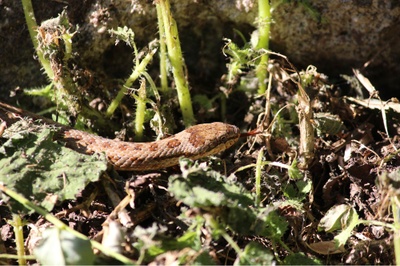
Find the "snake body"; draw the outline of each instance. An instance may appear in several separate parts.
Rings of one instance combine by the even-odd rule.
[[[116,170],[127,171],[144,171],[155,170],[169,167],[178,164],[180,157],[186,157],[194,160],[221,152],[232,146],[237,141],[240,136],[240,131],[236,126],[218,122],[196,125],[188,128],[174,135],[164,139],[152,142],[127,142],[109,139],[65,126],[48,119],[9,105],[4,103],[0,102],[0,119],[9,125],[25,117],[35,120],[40,120],[45,123],[53,125],[60,129],[60,133],[56,135],[56,140],[64,142],[67,147],[82,153],[90,154],[97,153],[105,153],[108,161]]]

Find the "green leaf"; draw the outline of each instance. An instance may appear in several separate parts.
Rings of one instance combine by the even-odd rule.
[[[266,222],[265,224],[266,226],[262,234],[262,235],[267,237],[272,240],[276,241],[280,240],[287,230],[288,226],[288,222],[285,219],[285,218],[279,215],[276,210],[275,207],[271,207],[267,209]]]
[[[132,29],[131,29],[126,26],[122,27],[117,27],[117,29],[116,30],[112,29],[108,31],[111,35],[115,35],[118,40],[121,40],[132,47],[136,46],[135,45],[134,40],[135,35]]]
[[[48,99],[52,99],[54,90],[52,90],[53,86],[53,84],[51,83],[49,84],[44,86],[32,88],[25,88],[22,92],[26,95],[35,96],[39,96],[44,97]]]
[[[158,255],[167,251],[160,247],[160,241],[156,240],[155,239],[156,235],[159,234],[163,233],[166,229],[164,227],[158,228],[158,227],[154,222],[151,227],[146,228],[140,227],[142,226],[137,226],[132,234],[137,238],[137,243],[136,241],[133,245],[141,254],[143,253],[148,257],[153,258]]]
[[[341,130],[345,129],[345,127],[342,120],[341,120],[339,116],[328,113],[314,113],[314,120],[315,126],[317,133],[319,136],[323,136],[325,134],[331,135],[335,135],[339,133]]]
[[[339,205],[333,206],[325,215],[321,220],[318,226],[318,230],[322,231],[323,230],[327,232],[333,232],[333,231],[346,228],[353,220],[353,219],[357,219],[358,221],[358,216],[355,210],[350,206],[345,204],[341,204]]]
[[[284,187],[282,188],[282,192],[283,192],[285,197],[291,199],[296,198],[298,194],[298,192],[294,184],[290,183],[288,184]]]
[[[307,194],[311,191],[312,187],[312,181],[308,180],[307,181],[299,180],[294,183],[290,183],[285,186],[282,191],[286,197],[290,200],[294,200],[298,202],[299,203],[306,198]]]
[[[359,224],[359,219],[358,215],[354,209],[355,208],[351,208],[346,218],[346,227],[341,233],[336,236],[335,237],[334,239],[336,243],[337,247],[343,246],[347,241],[348,239],[352,234],[353,229]]]
[[[185,160],[181,160],[182,175],[175,175],[170,177],[169,182],[169,191],[179,200],[191,207],[196,207],[201,208],[211,213],[215,219],[235,232],[242,235],[249,235],[254,234],[281,238],[279,237],[286,231],[287,223],[284,218],[274,212],[275,207],[263,208],[256,208],[253,206],[254,202],[254,195],[244,189],[241,185],[236,183],[217,172],[207,168],[197,165],[191,166],[189,161]]]
[[[290,167],[289,166],[288,173],[290,178],[293,179],[299,179],[303,178],[303,174],[302,173],[297,166],[297,160],[294,160]]]
[[[89,240],[85,239],[79,238],[67,231],[54,228],[44,230],[43,237],[39,245],[34,249],[34,253],[40,264],[45,265],[91,265],[94,261],[94,254]]]
[[[204,251],[196,257],[194,261],[190,262],[190,264],[195,265],[215,265],[215,261],[213,259],[210,255],[208,251]],[[180,262],[180,264],[187,264],[187,262]]]
[[[217,172],[197,165],[190,167],[190,162],[183,160],[181,165],[182,175],[175,175],[169,178],[169,190],[179,200],[192,207],[196,207],[204,209],[214,213],[235,232],[246,235],[256,231],[263,230],[263,220],[257,217],[258,211],[248,207],[253,206],[254,200],[254,196],[243,188],[242,186],[231,181]]]
[[[287,265],[323,265],[322,262],[315,258],[312,258],[308,255],[303,254],[305,253],[293,253],[289,255],[284,259],[284,264]]]
[[[85,188],[87,184],[98,180],[101,175],[107,168],[107,163],[104,155],[98,156],[83,155],[65,147],[53,141],[53,136],[55,133],[55,129],[48,127],[38,127],[32,124],[26,126],[26,121],[21,121],[10,127],[5,134],[9,138],[0,148],[0,182],[4,183],[8,188],[12,189],[30,199],[36,204],[41,206],[49,210],[53,208],[57,200],[62,201],[68,199],[74,199],[76,194]],[[20,205],[10,201],[13,211],[22,209]]]
[[[187,170],[187,166],[190,166],[190,162],[184,161],[180,161],[185,165],[181,169],[183,170],[182,175],[174,175],[169,180],[169,189],[175,196],[186,204],[193,207],[220,207],[224,206],[233,207],[240,205],[248,206],[253,204],[253,195],[245,190],[241,185],[235,184],[219,173],[215,171],[196,165]]]
[[[165,254],[176,250],[180,251],[185,250],[178,259],[180,264],[201,265],[210,265],[214,263],[207,251],[202,252],[203,247],[201,243],[204,242],[199,238],[203,238],[202,234],[188,230],[182,236],[177,239],[164,235],[165,229],[163,228],[158,228],[156,224],[153,224],[153,226],[145,229],[139,226],[135,228],[133,235],[139,239],[134,245],[141,253],[145,254],[144,259],[145,261],[149,261],[161,254]],[[193,254],[189,256],[184,255]]]
[[[300,180],[296,182],[296,185],[300,193],[304,195],[308,194],[311,191],[312,187],[312,181],[310,180],[305,181],[301,180]]]
[[[210,100],[206,95],[200,94],[198,94],[194,96],[192,101],[200,106],[205,110],[211,110],[213,106],[212,105],[212,100]]]
[[[260,244],[255,242],[249,242],[251,243],[247,244],[244,250],[239,256],[238,260],[235,261],[234,265],[272,265],[274,256],[272,255],[270,251]]]

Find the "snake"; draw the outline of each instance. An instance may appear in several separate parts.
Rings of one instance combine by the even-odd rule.
[[[146,171],[157,170],[170,167],[179,164],[179,159],[183,157],[195,160],[222,152],[236,143],[241,135],[239,128],[233,125],[221,122],[205,123],[192,126],[176,134],[163,139],[151,142],[129,142],[113,139],[106,138],[60,124],[54,121],[19,108],[0,102],[0,119],[8,126],[24,118],[28,118],[46,124],[55,126],[59,131],[54,136],[54,140],[62,142],[66,147],[85,154],[105,153],[108,163],[113,166],[115,170],[124,171]]]

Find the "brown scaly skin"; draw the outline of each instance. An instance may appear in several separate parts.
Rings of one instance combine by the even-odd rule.
[[[180,157],[186,157],[194,160],[221,152],[227,149],[237,142],[240,135],[239,129],[235,126],[219,122],[195,125],[168,138],[152,142],[139,142],[135,143],[109,139],[97,136],[83,131],[72,129],[63,125],[21,109],[0,102],[0,119],[6,122],[8,126],[22,118],[27,117],[36,120],[40,120],[44,123],[56,126],[60,128],[60,134],[56,135],[57,139],[63,141],[67,147],[86,154],[100,153],[104,152],[109,162],[116,170],[127,171],[142,171],[155,170],[169,167],[178,164]]]

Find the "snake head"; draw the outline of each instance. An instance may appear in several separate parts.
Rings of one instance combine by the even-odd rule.
[[[192,146],[193,154],[185,154],[189,157],[195,159],[215,154],[223,151],[227,149],[237,142],[240,136],[240,132],[239,128],[233,125],[228,124],[219,122],[215,122],[213,123],[196,125],[189,128],[184,131],[182,131],[189,135],[186,135],[188,143]]]

